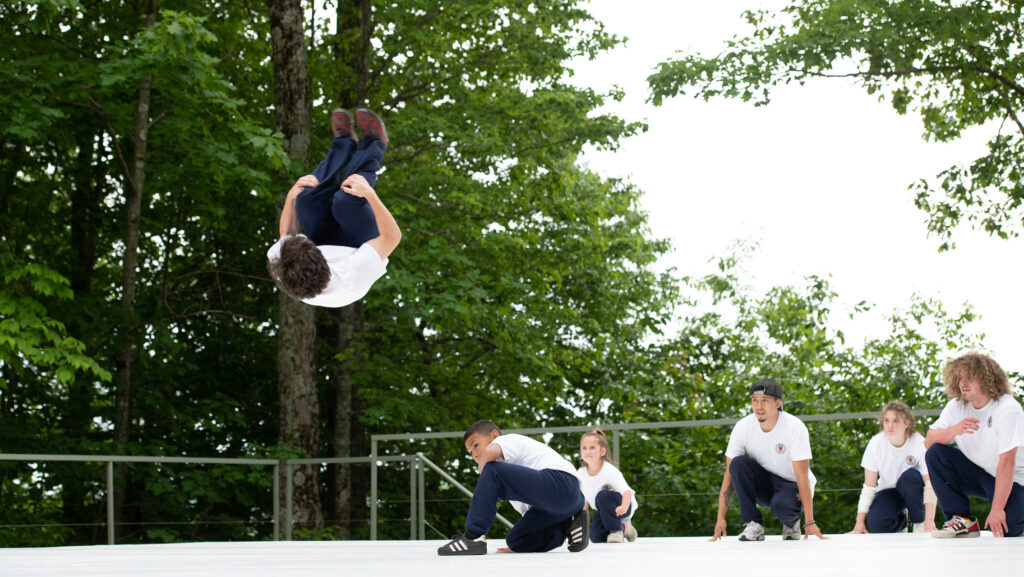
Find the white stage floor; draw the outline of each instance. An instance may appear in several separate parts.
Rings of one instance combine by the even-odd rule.
[[[538,577],[550,575],[628,575],[651,577],[670,574],[703,575],[747,575],[788,577],[885,574],[898,575],[966,575],[999,576],[1020,575],[1024,562],[1024,538],[995,539],[986,531],[977,539],[938,540],[924,534],[870,535],[834,535],[823,541],[782,542],[779,536],[769,536],[765,542],[742,543],[731,537],[711,544],[704,538],[642,538],[635,543],[590,545],[585,551],[573,555],[564,548],[544,554],[494,554],[503,541],[489,540],[489,556],[437,557],[436,550],[444,541],[250,542],[0,549],[0,576],[63,576],[90,577],[243,575],[249,577],[289,575],[321,576],[484,577],[507,575]]]

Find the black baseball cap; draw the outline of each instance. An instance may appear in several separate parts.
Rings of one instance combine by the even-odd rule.
[[[750,388],[750,395],[758,394],[762,394],[774,397],[780,400],[783,398],[781,386],[774,380],[770,378],[762,378],[754,383]]]

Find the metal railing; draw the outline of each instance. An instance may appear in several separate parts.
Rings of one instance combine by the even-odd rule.
[[[107,540],[108,544],[115,544],[114,501],[115,488],[113,463],[162,463],[185,464],[216,464],[273,466],[274,540],[279,540],[279,529],[275,513],[279,510],[279,472],[282,461],[271,459],[245,458],[202,458],[180,457],[120,456],[113,455],[99,456],[35,454],[8,454],[0,453],[0,461],[43,462],[75,462],[106,463],[106,486]],[[289,501],[291,496],[289,491]]]
[[[471,498],[472,492],[422,453],[385,455],[379,454],[380,442],[462,438],[463,431],[371,435],[371,455],[364,457],[312,458],[298,459],[222,458],[164,457],[111,455],[101,456],[36,454],[0,454],[0,461],[43,462],[86,462],[106,464],[107,538],[108,544],[115,544],[114,497],[114,463],[220,464],[265,466],[273,468],[273,540],[292,540],[293,480],[293,467],[307,465],[352,464],[370,464],[370,540],[377,540],[378,518],[378,471],[380,464],[388,462],[408,462],[410,471],[410,539],[425,539],[426,516],[425,472],[428,468],[461,492]],[[599,425],[602,430],[612,432],[612,452],[614,461],[620,462],[620,432],[644,430],[726,426],[735,424],[739,419],[734,418],[636,423],[618,423]],[[558,426],[503,430],[504,433],[516,433],[526,435],[541,435],[567,433],[581,433],[593,430],[596,426]],[[797,415],[804,422],[875,419],[879,416],[876,411],[868,412]],[[281,509],[279,480],[282,467],[286,477],[284,519],[281,524],[276,516]],[[942,411],[934,409],[911,411],[917,417],[937,416]],[[499,514],[497,520],[510,528],[513,523]]]

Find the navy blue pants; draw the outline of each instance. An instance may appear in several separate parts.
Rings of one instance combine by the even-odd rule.
[[[340,190],[341,181],[350,174],[358,174],[364,177],[371,187],[375,185],[376,173],[380,169],[385,147],[379,138],[373,137],[364,138],[361,147],[353,138],[335,138],[323,162],[311,173],[319,179],[319,186],[307,187],[296,197],[296,211],[300,224],[308,237],[317,245],[331,245],[357,247],[380,235],[375,218],[367,200]]]
[[[506,539],[507,546],[514,552],[546,552],[561,546],[565,540],[563,525],[576,513],[584,509],[585,500],[579,488],[579,481],[574,475],[561,471],[546,469],[540,471],[517,465],[500,462],[490,462],[484,466],[474,492],[466,522],[466,531],[485,535],[492,525],[497,513],[497,503],[499,499],[520,501],[531,506],[525,515],[510,529]]]
[[[969,496],[983,499],[992,503],[995,487],[995,478],[965,456],[959,449],[941,444],[933,444],[926,452],[926,462],[931,482],[944,516],[947,520],[956,515],[972,518]],[[1010,495],[1004,508],[1007,528],[1006,536],[1015,537],[1024,533],[1024,487],[1012,482]]]
[[[622,504],[622,494],[614,491],[603,490],[596,493],[594,506],[596,510],[593,514],[590,530],[590,538],[593,543],[605,543],[609,534],[615,531],[623,531],[623,520],[627,518],[632,510],[631,503],[624,515],[616,515],[615,510]]]
[[[764,526],[763,516],[757,505],[767,506],[774,516],[787,526],[791,526],[799,521],[802,510],[797,483],[782,478],[769,472],[749,456],[744,455],[733,458],[729,468],[733,487],[740,505],[741,515],[744,524],[754,520]]]
[[[898,479],[895,488],[878,491],[866,517],[866,525],[869,533],[891,533],[905,530],[908,514],[911,523],[923,523],[925,518],[925,507],[923,499],[924,481],[919,471],[915,469],[907,469]]]

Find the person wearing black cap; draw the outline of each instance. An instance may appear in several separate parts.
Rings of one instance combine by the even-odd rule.
[[[739,420],[732,431],[726,453],[726,468],[719,497],[718,515],[714,535],[710,540],[714,541],[726,536],[727,523],[725,517],[732,495],[736,494],[745,528],[739,537],[739,541],[764,541],[764,519],[757,505],[767,506],[783,525],[782,540],[799,540],[801,533],[800,515],[803,511],[805,521],[802,526],[807,535],[825,538],[814,520],[813,509],[813,492],[816,480],[809,466],[811,455],[808,430],[800,419],[782,411],[782,388],[774,379],[765,378],[757,381],[749,388],[753,414]]]

